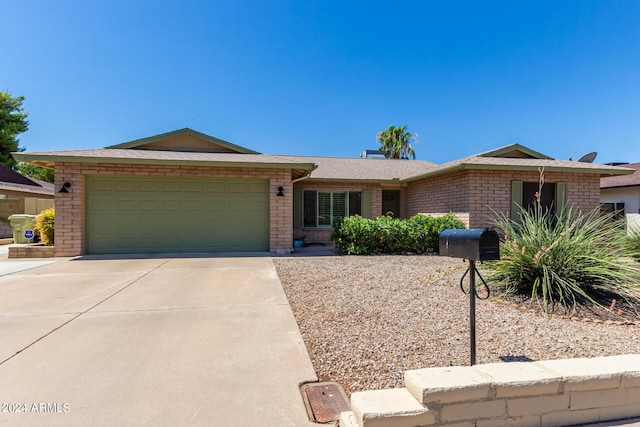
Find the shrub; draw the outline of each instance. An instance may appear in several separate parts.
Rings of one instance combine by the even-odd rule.
[[[39,232],[43,243],[50,246],[54,244],[54,238],[55,212],[53,208],[51,208],[42,211],[35,219],[35,224],[34,228]]]
[[[450,213],[442,217],[436,218],[423,215],[417,215],[407,220],[393,218],[386,216],[381,216],[374,220],[357,216],[345,217],[335,222],[332,237],[339,251],[346,254],[363,254],[398,253],[409,252],[422,253],[438,251],[438,235],[444,228],[465,228],[465,224]]]
[[[520,209],[521,221],[517,222],[499,214],[494,223],[504,235],[504,242],[501,246],[501,260],[487,263],[491,273],[491,280],[497,282],[506,292],[528,293],[533,298],[539,299],[545,311],[559,303],[566,307],[573,307],[576,303],[587,300],[595,304],[595,295],[602,291],[612,291],[629,300],[638,300],[637,272],[624,258],[624,234],[610,216],[604,216],[595,211],[584,215],[575,213],[570,209],[561,209],[554,214],[545,212],[539,204],[532,210]]]

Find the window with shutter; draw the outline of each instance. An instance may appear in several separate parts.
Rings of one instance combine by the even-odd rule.
[[[304,191],[303,209],[304,215],[304,227],[331,227],[338,218],[354,215],[360,215],[362,211],[362,192],[333,192],[311,191]]]

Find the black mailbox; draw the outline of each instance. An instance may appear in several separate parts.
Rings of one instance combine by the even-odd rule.
[[[468,259],[466,260],[475,261],[500,260],[499,246],[500,242],[498,233],[492,230],[481,228],[479,229],[447,229],[442,231],[439,235],[439,255]]]

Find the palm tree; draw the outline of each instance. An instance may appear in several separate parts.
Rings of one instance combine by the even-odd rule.
[[[407,132],[407,125],[396,127],[392,125],[377,134],[377,140],[380,144],[379,150],[384,151],[385,153],[385,158],[400,159],[415,159],[415,153],[412,144],[418,142],[418,135]]]

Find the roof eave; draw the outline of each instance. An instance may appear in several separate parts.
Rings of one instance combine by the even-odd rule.
[[[497,170],[522,171],[537,171],[543,168],[545,172],[557,172],[582,173],[614,176],[615,175],[626,175],[634,172],[633,171],[624,169],[614,170],[607,168],[585,168],[565,166],[543,165],[496,165],[474,164],[463,164],[464,169]]]
[[[304,182],[313,182],[322,183],[329,182],[336,183],[334,182],[345,183],[364,183],[362,184],[370,183],[368,184],[395,183],[399,184],[405,181],[399,178],[387,179],[364,179],[342,178],[315,178],[311,177]]]
[[[14,153],[14,157],[19,161],[41,166],[49,167],[55,170],[55,163],[59,162],[84,163],[136,164],[155,165],[205,166],[262,168],[265,169],[299,169],[313,171],[317,166],[312,163],[288,163],[266,162],[248,162],[193,160],[167,159],[116,158],[110,157],[70,156],[35,155],[31,154]]]
[[[626,185],[620,185],[614,186],[600,187],[600,190],[612,190],[624,188],[640,188],[640,184],[628,184]]]
[[[49,190],[43,187],[37,188],[39,187],[30,188],[26,188],[29,186],[19,187],[14,187],[10,185],[0,183],[0,190],[3,190],[19,192],[35,194],[54,195],[55,191],[53,189]]]
[[[547,172],[556,172],[583,173],[614,176],[617,175],[626,175],[634,173],[634,170],[621,168],[614,170],[607,168],[590,168],[568,167],[544,165],[500,165],[478,164],[464,163],[453,166],[435,170],[409,178],[403,181],[411,182],[430,177],[447,173],[450,173],[462,170],[489,170],[512,171],[539,171],[542,167]]]

